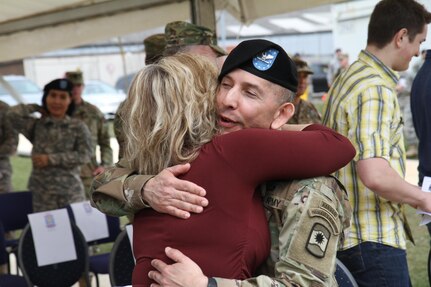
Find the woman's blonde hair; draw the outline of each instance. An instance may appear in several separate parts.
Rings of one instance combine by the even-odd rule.
[[[125,158],[130,162],[131,167],[144,174],[156,174],[166,167],[181,163],[189,162],[195,159],[201,146],[210,141],[217,132],[216,122],[217,118],[215,97],[216,93],[218,71],[214,63],[201,56],[181,53],[163,58],[158,63],[147,66],[136,75],[131,85],[121,114],[126,140]]]

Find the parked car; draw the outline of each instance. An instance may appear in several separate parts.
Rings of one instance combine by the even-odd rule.
[[[118,79],[115,85],[115,87],[117,90],[121,90],[126,93],[127,93],[131,83],[134,78],[136,74],[137,73],[133,73],[122,76]]]
[[[43,93],[40,87],[32,81],[24,76],[18,75],[6,75],[4,76],[0,76],[5,81],[0,81],[0,100],[7,103],[11,106],[15,105],[19,103],[34,103],[41,104],[41,101]]]
[[[113,119],[120,103],[125,100],[126,96],[124,92],[117,90],[113,87],[106,83],[98,80],[87,80],[85,83],[85,87],[82,96],[84,100],[98,107],[104,114],[106,119],[111,120]]]
[[[318,98],[320,99],[328,92],[329,88],[327,78],[327,73],[328,65],[324,63],[312,63],[310,66],[311,70],[312,68],[313,74],[309,77],[311,77],[311,100]]]

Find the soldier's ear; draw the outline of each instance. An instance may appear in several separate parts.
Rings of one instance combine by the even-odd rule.
[[[277,129],[281,128],[284,124],[286,124],[289,119],[294,115],[295,109],[293,103],[284,103],[279,107],[274,115],[274,119],[272,123],[271,124],[271,129]]]

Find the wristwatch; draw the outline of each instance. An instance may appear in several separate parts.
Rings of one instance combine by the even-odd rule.
[[[208,283],[207,287],[217,287],[217,282],[213,277],[209,277],[208,279]]]

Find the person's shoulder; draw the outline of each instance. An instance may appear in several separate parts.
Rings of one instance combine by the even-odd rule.
[[[243,145],[245,143],[254,143],[262,139],[267,139],[274,133],[279,133],[282,131],[269,129],[259,128],[246,128],[240,130],[231,132],[214,137],[212,141],[215,145],[224,144],[231,146]]]
[[[70,128],[73,129],[81,130],[83,129],[87,129],[86,123],[81,120],[77,118],[69,117],[67,118],[67,122]]]
[[[1,110],[5,110],[9,108],[10,106],[6,103],[0,100],[0,108]]]
[[[92,113],[92,115],[97,115],[97,117],[103,117],[103,114],[100,109],[96,106],[88,102],[84,101],[83,104],[83,108],[88,112]]]

